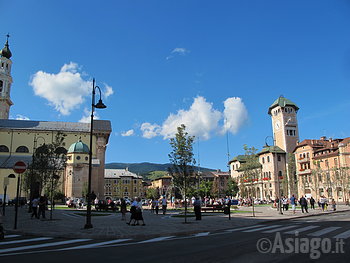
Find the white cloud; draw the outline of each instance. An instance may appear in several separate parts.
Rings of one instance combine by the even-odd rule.
[[[237,97],[230,97],[232,98],[227,98],[224,102],[224,106],[225,108],[223,113],[224,117],[224,124],[222,132],[224,133],[227,131],[232,132],[230,133],[236,134],[238,131],[247,120],[248,118],[248,113],[246,108],[241,98]]]
[[[84,108],[84,113],[83,117],[77,122],[84,123],[90,123],[91,117],[91,110],[89,110],[86,108]],[[98,120],[99,119],[99,115],[94,111],[94,120]]]
[[[161,127],[159,125],[155,124],[152,125],[151,123],[143,123],[141,126],[141,130],[143,134],[142,137],[149,139],[150,139],[159,135],[160,135]]]
[[[218,123],[221,118],[221,113],[213,108],[211,103],[207,102],[204,97],[198,96],[200,97],[195,98],[194,101],[189,110],[180,110],[175,114],[170,114],[167,119],[163,123],[161,131],[161,135],[166,139],[173,137],[176,133],[179,126],[183,124],[187,127],[186,129],[189,134],[204,139],[209,139],[212,132],[216,130],[218,126]]]
[[[19,114],[17,114],[15,119],[18,120],[29,120],[31,119],[23,115]]]
[[[92,81],[86,81],[81,77],[87,75],[81,72],[81,69],[78,64],[71,62],[68,64],[64,64],[57,74],[44,72],[45,71],[39,71],[33,75],[29,84],[33,87],[35,95],[45,98],[49,103],[52,106],[63,115],[68,115],[75,109],[79,108],[84,101],[86,97],[91,97]],[[113,94],[113,89],[105,83],[105,91],[103,94],[105,98]]]
[[[209,102],[202,96],[198,96],[194,100],[192,104],[188,110],[181,109],[175,114],[171,113],[161,125],[155,124],[151,124],[147,122],[141,125],[141,130],[143,133],[143,137],[150,139],[157,136],[163,136],[164,139],[168,139],[174,137],[177,131],[177,127],[184,124],[188,133],[193,136],[195,136],[205,140],[209,139],[216,134],[222,134],[228,131],[236,134],[240,128],[246,121],[248,117],[248,114],[244,104],[240,98],[229,98],[225,100],[224,105],[225,108],[223,113],[213,108],[213,104]],[[224,126],[218,125],[224,117]]]
[[[105,85],[105,89],[103,93],[104,98],[108,98],[110,95],[114,94],[113,88],[110,86],[106,84]]]
[[[132,129],[129,130],[125,132],[123,132],[122,131],[121,136],[126,137],[135,135],[134,134],[134,130]]]
[[[166,60],[169,60],[175,57],[175,55],[181,55],[183,56],[191,52],[188,49],[184,48],[175,48],[171,51],[171,55],[168,55],[166,58]]]
[[[190,51],[185,48],[176,48],[170,53],[176,53],[182,55],[184,55],[190,52]]]

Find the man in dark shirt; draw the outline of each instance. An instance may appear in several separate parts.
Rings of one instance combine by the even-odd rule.
[[[299,201],[300,205],[301,205],[302,213],[304,213],[304,208],[307,214],[308,212],[308,203],[304,196],[302,196]]]

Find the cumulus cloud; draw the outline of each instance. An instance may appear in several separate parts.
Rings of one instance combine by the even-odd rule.
[[[209,139],[211,133],[217,129],[219,120],[221,119],[221,113],[213,108],[212,104],[206,101],[204,97],[198,96],[200,97],[195,98],[194,101],[189,110],[180,110],[175,114],[170,114],[163,124],[160,134],[166,139],[173,137],[176,133],[179,126],[183,123],[187,128],[187,132],[192,135],[205,139]]]
[[[82,77],[81,69],[77,63],[71,62],[68,64],[64,64],[57,74],[44,72],[45,71],[39,71],[33,75],[29,85],[33,86],[34,94],[47,100],[52,107],[63,115],[68,115],[75,109],[79,108],[84,101],[86,96],[90,98],[91,94],[92,81],[85,81]],[[113,88],[105,84],[103,95],[106,98],[113,94]]]
[[[125,132],[123,132],[122,131],[121,136],[126,137],[135,135],[134,134],[134,130],[132,129],[129,130]]]
[[[15,119],[18,120],[29,120],[31,119],[23,115],[19,114],[17,114]]]
[[[225,108],[223,113],[224,117],[224,124],[222,132],[224,133],[228,131],[234,134],[236,134],[242,125],[247,121],[248,117],[248,113],[246,108],[241,98],[237,97],[233,97],[226,99],[224,102],[224,106]]]
[[[90,123],[91,117],[91,110],[87,109],[89,108],[84,108],[84,113],[83,117],[77,122],[84,123]],[[99,119],[99,115],[95,112],[94,113],[94,120],[98,120]]]
[[[240,98],[229,98],[224,101],[224,111],[222,112],[213,108],[213,104],[209,102],[202,96],[198,96],[194,100],[192,104],[188,110],[181,109],[175,114],[171,113],[161,125],[148,123],[148,122],[142,124],[141,129],[144,138],[150,139],[157,136],[162,136],[165,140],[175,136],[178,127],[182,124],[184,124],[188,133],[193,136],[206,140],[216,134],[222,134],[228,131],[233,133],[237,133],[239,129],[246,121],[248,117],[248,114],[244,104]],[[223,118],[224,120],[224,126],[219,125]]]
[[[159,135],[160,135],[161,127],[159,125],[155,124],[147,123],[143,123],[141,126],[141,130],[143,134],[141,135],[145,138],[150,139]]]

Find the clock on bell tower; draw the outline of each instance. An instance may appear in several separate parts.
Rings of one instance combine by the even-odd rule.
[[[279,147],[288,153],[292,153],[299,139],[298,125],[297,120],[297,113],[299,108],[296,104],[280,95],[280,97],[269,107],[268,114],[272,117],[273,138],[274,136],[275,145]]]

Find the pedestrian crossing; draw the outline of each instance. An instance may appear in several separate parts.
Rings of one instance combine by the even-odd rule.
[[[82,249],[86,249],[101,248],[105,247],[144,244],[155,242],[169,241],[184,238],[203,238],[211,235],[224,234],[234,234],[235,232],[248,233],[272,234],[277,233],[288,235],[303,234],[311,238],[316,237],[325,237],[337,239],[350,239],[350,229],[344,227],[336,226],[304,225],[296,223],[294,224],[268,224],[259,224],[248,226],[237,227],[219,232],[201,232],[184,237],[185,236],[166,236],[153,238],[149,238],[144,240],[134,240],[130,238],[122,238],[102,241],[88,238],[83,238],[67,239],[51,237],[36,237],[16,235],[5,235],[4,239],[0,241],[0,258],[4,256],[24,254],[41,253],[55,251],[68,251]]]
[[[336,239],[339,238],[345,239],[350,238],[350,230],[342,227],[336,226],[325,226],[315,225],[303,226],[300,224],[285,225],[283,226],[278,224],[268,225],[257,224],[252,226],[244,227],[239,227],[232,229],[224,230],[228,233],[234,232],[251,233],[256,233],[271,234],[279,232],[279,233],[289,235],[293,235],[303,233],[307,236],[314,237],[328,237]]]

